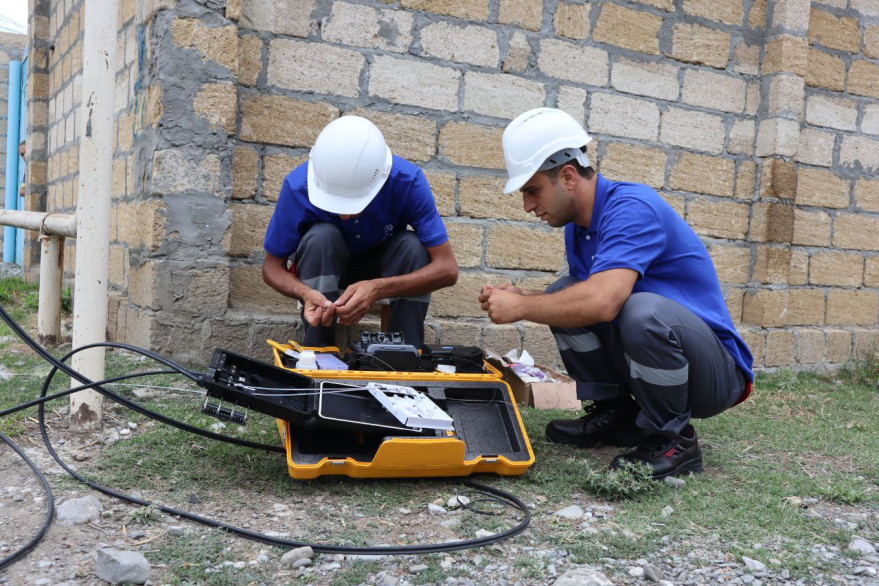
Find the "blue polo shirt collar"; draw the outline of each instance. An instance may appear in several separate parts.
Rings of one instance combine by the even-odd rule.
[[[600,224],[600,220],[607,197],[608,193],[609,182],[600,175],[596,173],[597,177],[592,215],[590,220],[590,224],[588,228],[576,224],[575,228],[577,235],[582,237],[588,234],[592,239],[597,233],[597,228]]]

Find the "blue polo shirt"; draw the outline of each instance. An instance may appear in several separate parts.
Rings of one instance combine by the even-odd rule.
[[[356,257],[364,254],[411,226],[421,242],[427,247],[439,246],[448,240],[447,231],[437,211],[433,195],[423,172],[414,164],[394,155],[390,174],[384,186],[360,215],[343,221],[339,215],[326,212],[312,205],[308,199],[307,180],[307,161],[288,174],[283,183],[275,210],[268,226],[264,242],[264,249],[275,257],[288,258],[295,252],[301,239],[314,223],[331,223],[339,228],[352,255]]]
[[[566,250],[571,276],[583,281],[593,274],[611,269],[624,268],[636,271],[640,276],[632,292],[651,292],[672,300],[686,307],[705,321],[730,353],[741,370],[753,381],[753,359],[750,351],[735,329],[726,306],[713,262],[700,239],[679,215],[651,188],[642,184],[608,181],[598,174],[592,217],[588,229],[569,222],[565,229]]]

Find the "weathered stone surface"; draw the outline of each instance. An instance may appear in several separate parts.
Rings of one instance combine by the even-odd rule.
[[[510,226],[493,225],[489,227],[486,242],[486,265],[495,268],[507,268],[531,270],[557,271],[561,266],[564,255],[564,243],[563,232],[559,230],[547,230],[540,227]]]
[[[807,281],[808,263],[808,253],[801,250],[793,249],[787,246],[781,247],[775,246],[759,245],[757,249],[752,278],[760,283],[771,284],[804,285]]]
[[[879,256],[868,256],[865,260],[864,282],[864,286],[874,288],[879,287]]]
[[[701,64],[720,69],[725,68],[729,60],[731,35],[725,32],[712,29],[695,24],[685,24],[681,23],[675,25],[673,31],[673,40],[671,57],[680,61]]]
[[[806,121],[814,125],[844,130],[855,130],[857,126],[858,108],[858,101],[840,97],[834,97],[817,94],[809,97],[806,104]]]
[[[677,79],[678,68],[671,64],[639,61],[622,57],[618,57],[612,68],[611,77],[611,86],[622,92],[652,97],[670,101],[676,101],[680,92],[680,88]]]
[[[175,45],[184,49],[197,49],[204,59],[208,59],[228,68],[234,75],[238,69],[238,44],[237,27],[233,26],[208,27],[204,21],[192,18],[175,19],[171,26],[172,37]]]
[[[879,141],[857,136],[849,136],[847,135],[843,137],[839,157],[840,164],[844,166],[857,167],[859,166],[865,170],[874,172],[879,169]]]
[[[787,365],[791,364],[794,359],[794,332],[789,331],[771,331],[766,333],[766,348],[764,360],[764,365],[768,367]]]
[[[503,129],[459,122],[449,122],[442,127],[439,136],[439,154],[455,164],[472,167],[505,169],[501,140]]]
[[[490,29],[474,25],[460,26],[445,22],[439,22],[427,26],[420,30],[420,38],[423,49],[425,55],[456,62],[485,67],[497,67],[499,59],[499,51],[497,33]]]
[[[879,135],[879,104],[865,104],[863,117],[861,123],[861,131],[867,134]]]
[[[868,25],[865,27],[863,48],[862,49],[865,56],[875,59],[879,58],[879,25]]]
[[[558,91],[556,107],[568,113],[578,121],[585,125],[585,104],[587,96],[586,90],[568,86],[561,86]]]
[[[796,160],[803,163],[819,166],[828,167],[832,166],[832,161],[835,136],[833,133],[811,128],[805,128],[800,132]]]
[[[766,332],[757,329],[753,329],[745,327],[740,327],[739,332],[748,347],[751,351],[754,358],[754,367],[760,367],[764,366],[764,362],[766,342]]]
[[[810,259],[809,274],[810,282],[816,285],[860,287],[863,281],[864,265],[863,254],[832,251],[820,251],[812,254]]]
[[[822,325],[824,321],[824,293],[819,289],[764,289],[751,293],[746,293],[744,299],[743,322],[768,327],[777,327],[799,325]]]
[[[261,251],[264,238],[269,221],[274,210],[273,206],[246,204],[234,204],[230,206],[232,220],[223,239],[224,247],[231,257],[248,257]]]
[[[743,154],[749,156],[753,154],[756,135],[756,125],[754,120],[749,119],[745,120],[736,120],[733,124],[727,146],[727,152],[731,154]]]
[[[590,12],[591,6],[588,4],[572,4],[561,2],[558,6],[555,13],[553,21],[555,31],[557,36],[565,37],[575,39],[584,39],[588,36],[590,25]]]
[[[868,329],[859,329],[855,330],[854,357],[859,360],[865,360],[875,358],[879,352],[879,332],[874,328]]]
[[[608,56],[606,52],[594,47],[586,47],[566,41],[551,39],[545,39],[540,42],[541,48],[538,57],[538,67],[546,75],[573,82],[602,87],[606,86],[608,81]],[[572,67],[571,63],[576,63],[577,67]]]
[[[401,114],[395,114],[365,109],[358,109],[351,113],[371,120],[380,129],[388,146],[393,153],[414,162],[431,160],[436,153],[436,147],[437,125],[435,121],[423,117]]]
[[[502,59],[502,71],[520,73],[524,72],[528,67],[532,57],[532,49],[527,37],[522,32],[515,32],[511,38],[506,53]]]
[[[701,235],[722,238],[743,239],[748,229],[749,206],[745,204],[726,202],[720,202],[700,200],[692,200],[690,204],[686,220],[693,228],[696,233]]]
[[[675,158],[669,178],[669,189],[729,197],[733,196],[733,189],[735,166],[733,160],[689,153],[682,153]]]
[[[195,96],[193,104],[194,114],[206,118],[211,125],[222,128],[228,136],[234,134],[236,122],[237,98],[237,92],[235,86],[230,83],[213,83],[204,85]]]
[[[824,332],[820,330],[804,329],[798,329],[795,334],[796,350],[796,361],[801,364],[819,364],[824,358],[825,339]]]
[[[676,146],[717,154],[722,153],[725,135],[725,130],[723,118],[713,115],[674,107],[670,108],[662,114],[662,121],[660,137],[661,141]]]
[[[879,98],[879,65],[874,64],[866,60],[858,60],[853,62],[849,70],[847,88],[849,93],[868,97]]]
[[[775,4],[772,19],[772,26],[779,26],[796,31],[801,31],[805,32],[808,28],[810,15],[810,3],[797,0],[775,0]]]
[[[438,212],[442,216],[452,216],[456,215],[456,190],[457,182],[455,173],[435,172],[427,170],[425,174],[434,196]]]
[[[365,57],[354,51],[317,43],[285,39],[277,39],[270,42],[267,80],[269,84],[288,89],[351,97],[359,96],[360,90],[359,78],[366,63]]]
[[[183,148],[174,148],[155,151],[153,155],[152,168],[152,195],[161,195],[175,193],[210,193],[219,196],[222,192],[220,177],[220,162],[218,156],[210,153],[202,158],[190,150]]]
[[[264,312],[294,315],[298,313],[298,302],[294,299],[286,297],[277,292],[262,281],[260,265],[240,265],[231,267],[229,275],[229,308],[234,309],[257,310]]]
[[[449,235],[449,239],[459,267],[468,268],[476,268],[481,266],[483,254],[483,227],[481,223],[461,222],[447,222],[446,224]]]
[[[278,2],[274,0],[242,0],[242,6],[240,20],[240,25],[244,28],[260,31],[264,31],[299,37],[306,37],[317,27],[317,23],[312,14],[316,7],[316,0],[297,0],[293,2]]]
[[[503,74],[489,74],[470,71],[465,74],[464,83],[464,110],[497,117],[512,119],[525,110],[540,107],[544,104],[546,93],[542,83]]]
[[[812,212],[798,209],[794,209],[794,228],[791,243],[793,244],[807,246],[830,246],[830,240],[831,220],[828,213],[821,211]]]
[[[765,75],[776,72],[787,72],[802,76],[806,73],[808,61],[808,42],[805,38],[789,36],[782,36],[770,41],[766,44],[764,60],[760,72]]]
[[[95,570],[98,578],[112,584],[125,583],[144,584],[149,580],[151,567],[146,557],[142,553],[131,551],[124,551],[108,548],[100,548],[97,553]]]
[[[741,112],[745,106],[746,83],[741,79],[728,75],[699,70],[689,70],[685,72],[681,98],[683,103],[726,112]]]
[[[166,233],[167,213],[167,207],[165,203],[157,198],[149,201],[125,203],[115,206],[114,215],[111,219],[111,234],[115,234],[116,241],[126,241],[131,248],[145,247],[149,250],[154,251],[159,247]]]
[[[845,213],[839,212],[834,219],[833,242],[834,247],[849,249],[879,251],[879,239],[877,235],[879,231],[879,217],[853,213]]]
[[[832,49],[836,49],[853,53],[858,53],[860,46],[860,31],[857,17],[839,17],[827,11],[812,6],[810,17],[808,35],[809,41]]]
[[[85,524],[99,519],[101,513],[104,509],[102,504],[98,498],[94,496],[87,496],[81,498],[69,499],[58,505],[56,512],[58,524],[68,526]]]
[[[524,213],[522,198],[520,194],[503,194],[503,188],[506,181],[506,177],[499,177],[483,175],[470,175],[460,178],[460,214],[473,218],[486,218],[519,221],[538,221],[533,215]]]
[[[239,37],[238,55],[239,61],[238,81],[242,84],[248,86],[255,86],[262,70],[262,60],[261,56],[262,46],[262,40],[256,35]]]
[[[414,14],[400,10],[383,10],[361,5],[344,2],[333,3],[332,13],[323,23],[321,29],[323,39],[331,42],[401,53],[406,53],[413,39],[412,32],[414,21]]]
[[[761,197],[772,197],[793,200],[796,196],[798,177],[795,164],[779,159],[765,159],[763,169],[761,191]]]
[[[849,196],[850,182],[829,171],[801,167],[798,171],[798,178],[796,192],[796,203],[800,205],[808,205],[820,207],[844,208],[849,206]]]
[[[662,24],[662,18],[647,12],[635,10],[611,3],[603,3],[593,34],[593,41],[620,46],[635,51],[651,54],[659,54],[659,45],[658,34]]]
[[[738,168],[736,174],[736,182],[734,196],[738,199],[753,200],[755,196],[756,182],[756,165],[754,161],[746,160],[738,162]]]
[[[825,353],[825,360],[830,363],[843,363],[847,361],[851,358],[852,350],[852,333],[845,330],[841,330],[825,329],[826,340]]]
[[[419,10],[467,19],[484,21],[488,19],[489,0],[401,0],[401,6],[408,9]]]
[[[803,78],[795,75],[781,74],[772,76],[769,80],[769,89],[768,112],[775,115],[789,116],[798,119],[802,119],[804,110],[805,86]]]
[[[806,84],[813,87],[820,87],[836,91],[842,91],[845,85],[846,65],[842,59],[818,49],[810,48],[808,52],[806,69],[804,77]]]
[[[508,278],[503,275],[462,271],[459,275],[456,285],[433,292],[430,307],[430,313],[434,316],[465,317],[486,317],[478,301],[478,296],[483,285],[495,285],[509,282]]]
[[[500,0],[500,7],[498,21],[503,24],[511,24],[532,31],[536,31],[540,30],[542,19],[543,8],[544,4],[542,0]]]
[[[129,285],[128,290],[131,303],[143,308],[154,310],[160,309],[158,295],[159,276],[156,262],[146,262],[138,266],[131,266],[129,269]]]
[[[667,156],[662,150],[638,145],[615,142],[608,145],[605,155],[600,162],[601,173],[612,180],[644,183],[655,188],[661,188],[665,182],[665,171]]]
[[[262,195],[268,202],[274,202],[278,200],[281,188],[284,180],[288,174],[300,164],[307,160],[307,156],[295,157],[283,154],[266,155],[263,160],[263,170]]]
[[[796,121],[782,118],[771,118],[762,121],[759,126],[756,147],[756,154],[759,158],[773,155],[789,157],[795,156],[799,145],[800,124]]]
[[[597,93],[592,96],[588,128],[591,132],[629,138],[655,140],[658,134],[660,117],[659,109],[653,102],[606,93]]]
[[[879,180],[873,179],[858,179],[855,183],[854,194],[857,207],[866,211],[873,212],[879,212]]]
[[[879,314],[879,293],[874,291],[858,290],[851,291],[847,290],[830,290],[827,295],[827,307],[826,324],[831,325],[876,325]]]
[[[245,141],[261,143],[276,144],[297,147],[311,147],[320,131],[327,124],[339,116],[339,109],[329,103],[317,102],[306,102],[278,95],[268,95],[244,96],[241,101],[241,114],[240,137]]]
[[[718,21],[722,23],[737,26],[742,26],[744,16],[742,6],[742,2],[738,0],[683,0],[683,11],[692,15],[710,20]]]
[[[749,44],[741,40],[736,42],[733,54],[733,63],[732,70],[737,73],[747,75],[758,75],[760,66],[760,55],[762,47],[758,44]]]
[[[389,100],[396,103],[423,107],[429,109],[455,111],[458,107],[458,88],[462,77],[460,72],[454,69],[429,63],[386,56],[376,56],[370,71],[369,93]]]
[[[743,284],[748,282],[750,277],[750,249],[742,246],[724,245],[714,245],[708,250],[717,272],[720,283],[739,283]]]

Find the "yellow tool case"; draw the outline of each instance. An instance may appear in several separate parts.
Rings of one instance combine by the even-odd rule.
[[[295,370],[283,359],[288,349],[338,353],[337,348],[303,348],[294,342],[284,345],[269,341],[274,353],[275,365],[295,378],[290,382],[300,387],[312,380],[315,389],[303,411],[312,411],[309,417],[277,417],[277,424],[286,449],[288,470],[293,479],[310,479],[327,475],[344,475],[357,478],[436,477],[466,476],[475,473],[493,473],[501,475],[522,475],[534,464],[534,454],[511,390],[498,371],[483,361],[485,372],[465,373],[362,371],[358,370]],[[450,421],[433,422],[435,427],[414,429],[404,424],[376,399],[375,387],[386,388],[391,396],[399,389],[408,389],[428,399]]]

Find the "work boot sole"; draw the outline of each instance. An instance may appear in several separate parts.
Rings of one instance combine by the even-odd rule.
[[[638,445],[645,437],[644,433],[636,431],[626,432],[618,432],[602,434],[594,434],[584,438],[575,438],[568,436],[554,436],[548,429],[545,433],[546,438],[552,443],[577,446],[577,447],[590,448],[606,445],[621,447],[633,447]]]

